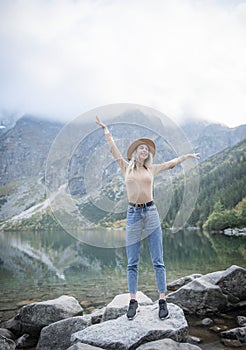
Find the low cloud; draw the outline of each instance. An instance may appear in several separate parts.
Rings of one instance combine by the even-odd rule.
[[[239,125],[245,122],[246,110],[245,98],[246,88],[246,49],[245,45],[246,29],[246,1],[232,1],[158,0],[154,2],[149,0],[104,1],[88,0],[50,0],[15,0],[10,2],[0,1],[0,18],[1,22],[0,39],[1,50],[0,65],[1,80],[0,85],[1,96],[0,109],[44,115],[63,120],[69,120],[88,110],[101,105],[122,102],[142,104],[159,110],[177,121],[190,117],[220,121],[231,126]]]

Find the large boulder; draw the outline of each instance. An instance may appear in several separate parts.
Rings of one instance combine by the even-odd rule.
[[[233,265],[222,273],[219,279],[216,283],[221,289],[224,294],[228,295],[228,298],[231,303],[236,303],[240,301],[241,300],[245,300],[246,298],[246,269],[235,265]]]
[[[164,349],[173,350],[197,350],[201,349],[201,348],[195,345],[190,344],[186,343],[179,343],[171,339],[163,339],[161,340],[153,341],[142,345],[137,348],[136,350],[166,350]]]
[[[67,350],[99,350],[102,349],[88,344],[80,343],[76,343],[78,344],[75,344],[68,348]]]
[[[193,274],[191,275],[187,275],[189,276],[182,277],[178,279],[168,283],[167,285],[167,289],[171,291],[174,291],[185,285],[194,280],[201,277],[203,275],[201,274]]]
[[[127,311],[129,303],[129,293],[124,293],[126,294],[122,294],[115,296],[113,300],[106,306],[105,311],[103,317],[103,321],[108,321],[106,320],[114,319],[120,316],[125,314]],[[154,303],[151,299],[141,292],[137,292],[136,297],[140,306],[147,305],[151,305]]]
[[[83,310],[78,301],[73,297],[64,295],[55,299],[42,302],[33,303],[25,306],[20,309],[20,320],[22,327],[23,333],[28,333],[33,335],[39,333],[43,327],[60,320],[83,314]]]
[[[71,342],[79,342],[107,349],[111,349],[126,350],[131,348],[135,348],[140,345],[147,342],[164,338],[170,338],[178,342],[182,342],[187,341],[188,325],[181,308],[173,304],[168,304],[169,318],[163,321],[158,318],[158,304],[156,303],[151,305],[141,306],[140,311],[135,319],[131,321],[128,320],[126,315],[121,316],[116,319],[90,326],[81,331],[74,333],[71,338]]]
[[[168,294],[167,298],[168,302],[172,302],[178,305],[185,311],[188,313],[196,313],[202,315],[208,313],[214,313],[219,311],[217,310],[222,310],[226,307],[227,303],[227,298],[222,292],[219,286],[214,285],[210,283],[205,280],[199,278],[195,280],[182,287],[178,290],[172,293]]]
[[[14,350],[16,347],[16,345],[14,341],[5,337],[5,336],[0,335],[0,349],[3,350]]]
[[[90,325],[90,318],[86,316],[78,316],[63,320],[53,323],[48,326],[44,327],[41,332],[39,340],[37,345],[36,350],[54,350],[52,349],[66,350],[71,344],[70,340],[71,334],[87,327]]]
[[[235,265],[234,265],[224,271],[218,271],[204,275],[192,281],[180,288],[176,291],[169,294],[168,293],[167,300],[180,306],[185,311],[188,313],[194,313],[204,315],[208,313],[215,313],[219,311],[225,311],[240,305],[239,303],[246,299],[246,269]]]

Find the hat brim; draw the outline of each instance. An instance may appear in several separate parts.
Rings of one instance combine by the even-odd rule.
[[[148,148],[149,146],[149,150],[152,154],[154,158],[156,151],[156,146],[153,140],[146,138],[141,138],[136,140],[129,146],[129,147],[127,151],[127,158],[130,162],[132,155],[132,154],[137,147],[142,144],[147,144]]]

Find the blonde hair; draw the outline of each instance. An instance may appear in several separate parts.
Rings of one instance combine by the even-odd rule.
[[[133,152],[131,158],[131,159],[129,163],[128,171],[129,173],[137,169],[137,163],[139,159],[138,160],[137,151],[137,147]],[[149,149],[148,157],[144,162],[143,166],[147,169],[149,169],[151,166],[153,162],[153,156]]]

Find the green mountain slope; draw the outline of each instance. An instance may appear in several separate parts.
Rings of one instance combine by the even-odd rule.
[[[200,176],[200,185],[199,194],[192,214],[187,223],[192,226],[203,225],[213,211],[216,203],[220,202],[223,209],[228,210],[235,208],[238,203],[242,201],[246,194],[246,139],[233,147],[225,150],[207,159],[207,160],[199,164]],[[181,180],[181,183],[175,190],[171,207],[166,218],[167,223],[171,224],[176,215],[177,211],[181,204],[182,198],[183,185]],[[192,178],[192,171],[190,175]]]

